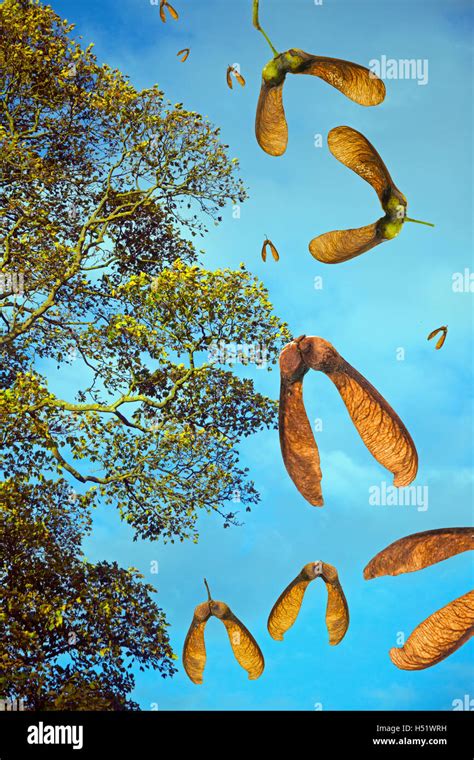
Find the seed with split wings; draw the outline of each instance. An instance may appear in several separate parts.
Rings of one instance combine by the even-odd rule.
[[[438,350],[443,346],[446,339],[448,330],[447,326],[442,326],[432,331],[427,337],[427,340],[431,340],[433,338],[439,333],[441,332],[441,335],[438,340],[435,346],[435,349]]]
[[[267,257],[267,247],[269,247],[272,256],[275,261],[279,261],[279,255],[277,250],[272,241],[267,238],[264,241],[261,252],[261,256],[263,261],[265,262]]]
[[[302,392],[303,378],[309,368],[324,372],[337,388],[353,422],[367,448],[377,461],[394,474],[394,485],[398,487],[408,485],[416,476],[418,459],[415,446],[404,424],[392,408],[371,384],[340,355],[333,346],[322,338],[302,336],[285,347],[280,356],[281,389],[280,394],[279,427],[281,450],[286,469],[299,491],[311,504],[319,506],[323,504],[320,483],[322,477],[318,449],[304,407]]]
[[[287,74],[304,74],[319,77],[354,101],[365,106],[372,106],[381,103],[385,96],[385,84],[366,68],[358,64],[343,60],[311,55],[299,49],[294,48],[277,55],[267,63],[262,72],[262,83],[257,108],[255,130],[258,143],[263,150],[273,156],[280,156],[286,151],[288,137],[288,132],[282,97],[283,87]]]
[[[179,51],[178,50],[177,56],[182,56],[181,61],[181,62],[185,62],[187,59],[190,53],[190,49],[189,48],[185,48]]]
[[[331,645],[337,645],[343,639],[349,624],[349,614],[347,602],[340,583],[336,569],[332,565],[319,561],[306,564],[297,576],[285,589],[279,597],[272,609],[269,616],[267,626],[270,635],[276,640],[283,640],[284,635],[295,622],[299,613],[305,592],[308,586],[315,578],[320,577],[324,580],[327,589],[328,599],[326,613],[326,624],[329,635],[329,641]]]
[[[333,155],[342,163],[360,176],[374,188],[378,196],[385,215],[373,223],[360,228],[345,230],[338,230],[322,234],[312,239],[309,245],[310,251],[314,258],[324,263],[332,264],[344,262],[370,250],[382,242],[393,239],[400,233],[404,222],[418,222],[406,216],[407,204],[406,197],[396,187],[385,164],[372,144],[358,131],[346,126],[341,126],[331,130],[328,135],[328,146]],[[425,222],[420,223],[435,226]]]
[[[245,80],[244,78],[235,66],[229,65],[226,72],[226,81],[229,88],[233,90],[232,74],[234,75],[237,82],[243,87],[245,86]]]
[[[225,626],[234,655],[239,664],[247,671],[249,680],[256,680],[264,670],[264,660],[263,655],[257,643],[252,635],[240,620],[236,617],[225,603],[213,600],[208,589],[208,601],[198,605],[195,609],[193,619],[185,640],[183,651],[183,664],[186,672],[193,683],[202,684],[203,680],[203,673],[206,662],[206,653],[204,635],[205,627],[210,617],[214,616],[221,620]]]
[[[450,557],[469,550],[474,550],[474,528],[464,527],[428,530],[404,537],[394,542],[377,554],[367,565],[364,570],[364,576],[366,580],[387,575],[395,576],[404,573],[416,571],[442,561]]]
[[[317,337],[303,338],[299,345],[303,360],[308,367],[325,373],[338,389],[351,418],[364,443],[376,460],[394,474],[393,484],[397,487],[409,485],[416,476],[418,464],[417,452],[408,430],[393,409],[369,381],[345,360],[329,342]]]
[[[175,20],[179,19],[179,14],[171,4],[166,0],[160,0],[160,12],[159,10],[161,20],[164,24],[166,21],[165,8],[167,9],[171,17]]]
[[[433,666],[450,655],[470,639],[474,633],[474,591],[470,591],[434,613],[416,627],[402,648],[391,648],[390,653],[390,658],[397,667],[404,670],[418,670]]]

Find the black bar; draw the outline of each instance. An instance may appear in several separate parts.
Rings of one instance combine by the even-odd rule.
[[[460,760],[474,760],[474,750],[472,713],[467,711],[387,712],[337,711],[317,712],[212,711],[200,712],[121,712],[109,713],[87,712],[20,712],[0,712],[0,760],[16,760],[23,757],[74,758],[129,758],[137,760],[151,753],[157,758],[190,749],[204,753],[206,749],[223,750],[227,746],[253,755],[257,746],[267,751],[274,747],[280,753],[308,751],[316,757],[329,751],[339,757],[352,757],[356,752],[362,757],[389,757],[449,758]],[[83,748],[74,750],[71,744],[29,744],[26,737],[49,739],[50,735],[60,740],[63,734],[55,734],[51,726],[82,727]],[[65,732],[63,737],[79,744],[80,733],[74,734]]]

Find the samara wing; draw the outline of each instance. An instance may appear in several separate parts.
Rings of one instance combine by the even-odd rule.
[[[321,562],[316,563],[312,562],[305,565],[300,572],[288,585],[280,595],[274,605],[268,618],[267,627],[271,637],[276,640],[282,641],[285,634],[292,626],[295,622],[299,613],[305,592],[310,582],[320,575],[321,571]]]
[[[261,88],[257,106],[255,127],[256,137],[259,144],[264,151],[273,156],[280,156],[285,152],[288,141],[288,129],[284,110],[282,94],[283,94],[283,82],[278,85],[269,85],[263,81]]]
[[[380,226],[381,219],[376,222],[360,228],[333,231],[325,233],[312,239],[309,245],[309,249],[313,257],[323,263],[335,264],[347,261],[364,253],[385,241]]]
[[[203,673],[206,662],[206,653],[204,636],[205,626],[211,615],[210,607],[208,602],[204,602],[195,608],[193,619],[187,634],[184,645],[182,659],[185,670],[191,681],[196,684],[203,684]]]
[[[235,658],[241,667],[246,670],[249,680],[256,680],[262,673],[264,669],[264,657],[255,639],[245,626],[232,612],[228,605],[222,602],[213,601],[211,604],[212,613],[222,621],[226,629]]]
[[[292,341],[281,352],[279,359],[281,381],[280,386],[279,417],[279,433],[281,450],[284,463],[288,473],[301,495],[313,506],[323,506],[323,501],[321,486],[322,475],[320,465],[319,451],[315,440],[312,428],[307,416],[303,399],[303,378],[308,369],[302,360],[296,341]]]
[[[372,186],[376,191],[381,203],[385,202],[395,186],[388,170],[378,152],[365,136],[353,128],[346,126],[340,126],[330,130],[328,137],[328,145],[331,152],[338,160],[357,174]]]
[[[298,73],[313,75],[318,77],[337,89],[350,99],[364,106],[374,106],[379,104],[384,100],[386,92],[384,82],[365,67],[355,63],[339,59],[305,54],[307,58],[306,62]]]
[[[323,562],[321,576],[326,585],[328,597],[326,612],[326,624],[329,635],[329,639],[330,645],[334,646],[340,643],[346,634],[349,624],[349,613],[347,601],[340,583],[336,568],[328,564]]]
[[[374,556],[364,569],[364,577],[366,580],[387,575],[395,576],[404,573],[417,571],[469,550],[474,550],[474,528],[462,527],[455,527],[430,530],[416,533],[402,538],[394,542]]]
[[[434,613],[416,627],[402,648],[392,648],[389,653],[392,661],[398,668],[405,670],[418,670],[433,666],[449,656],[471,638],[474,633],[474,591],[470,591]]]

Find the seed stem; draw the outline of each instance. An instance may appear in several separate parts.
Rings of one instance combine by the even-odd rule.
[[[260,25],[259,18],[259,0],[253,0],[253,24],[256,29],[261,32],[269,45],[274,55],[274,56],[278,56],[278,52],[273,45],[271,41],[265,32]]]
[[[417,220],[412,218],[405,217],[404,221],[416,223],[432,227],[435,227],[435,225],[431,223],[424,221]]]
[[[204,582],[208,595],[208,600],[209,602],[212,601],[212,598],[207,580],[204,577]]]

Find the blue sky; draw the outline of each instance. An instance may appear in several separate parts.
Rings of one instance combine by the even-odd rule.
[[[95,512],[94,533],[85,546],[88,558],[113,560],[139,568],[158,589],[157,600],[167,613],[173,646],[179,655],[195,605],[205,599],[202,577],[207,576],[215,597],[226,601],[257,638],[266,658],[265,673],[252,683],[233,659],[225,631],[215,619],[206,628],[208,657],[203,686],[194,686],[182,671],[166,682],[153,672],[138,673],[134,696],[144,709],[293,709],[451,709],[452,701],[473,692],[474,652],[472,641],[434,668],[413,673],[397,670],[387,655],[399,632],[409,634],[422,619],[472,587],[472,557],[467,553],[417,573],[365,582],[361,570],[374,554],[400,536],[432,528],[472,524],[473,469],[472,418],[472,292],[453,293],[452,273],[472,270],[471,42],[472,13],[468,0],[359,1],[261,0],[261,22],[280,51],[296,46],[312,53],[348,59],[366,65],[375,57],[428,59],[428,82],[424,87],[415,80],[387,80],[387,98],[381,106],[363,109],[315,77],[289,77],[284,89],[290,142],[283,158],[272,158],[261,151],[254,138],[254,119],[262,66],[272,57],[267,44],[251,25],[251,0],[172,0],[181,20],[160,23],[157,7],[145,0],[57,1],[52,6],[75,25],[85,45],[93,41],[98,59],[127,73],[137,88],[159,84],[170,100],[207,115],[219,127],[232,155],[238,157],[250,197],[235,220],[229,206],[220,227],[212,229],[204,242],[206,267],[237,266],[241,260],[266,283],[277,314],[288,321],[293,334],[321,335],[376,386],[403,419],[416,443],[421,464],[415,484],[429,487],[429,508],[369,505],[369,487],[391,479],[363,446],[333,385],[317,373],[307,377],[305,395],[309,418],[324,421],[318,437],[323,473],[324,509],[311,508],[296,491],[284,469],[275,430],[254,436],[241,447],[242,463],[248,466],[263,499],[240,527],[223,531],[219,517],[202,515],[198,545],[133,542],[131,533],[111,508]],[[308,240],[321,232],[366,224],[380,217],[378,200],[372,188],[333,158],[325,144],[329,129],[346,124],[364,133],[379,150],[397,185],[408,197],[409,215],[436,223],[435,229],[407,224],[398,238],[350,262],[332,267],[317,263],[308,252]],[[272,641],[266,630],[267,615],[280,592],[305,563],[319,558],[336,566],[349,603],[352,625],[339,647],[329,647],[324,622],[326,593],[322,582],[309,587],[298,621],[282,642]],[[261,393],[278,398],[279,373],[247,368]],[[51,379],[52,388],[70,396],[80,380],[76,364]],[[226,65],[238,62],[248,84],[230,91],[225,84]],[[280,263],[262,262],[259,253],[264,234],[269,234],[280,252]],[[443,324],[450,326],[447,341],[439,353],[425,338],[429,331]],[[192,48],[188,62],[180,64],[175,54],[182,47]],[[314,134],[323,135],[323,148],[314,147]],[[159,560],[159,575],[149,572],[152,560]],[[314,277],[323,277],[323,289],[314,289]],[[396,360],[399,347],[405,350],[405,360]]]

